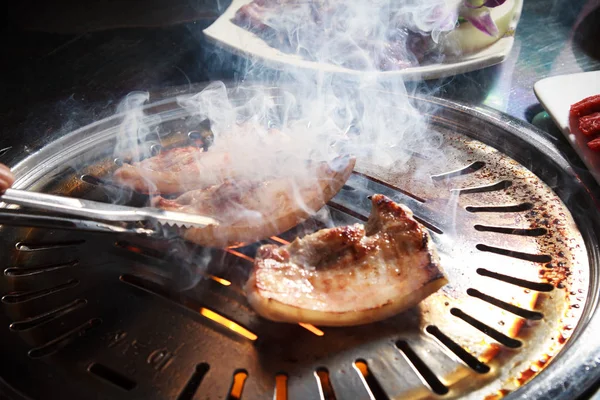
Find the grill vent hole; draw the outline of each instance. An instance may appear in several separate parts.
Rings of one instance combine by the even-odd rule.
[[[313,325],[304,323],[299,323],[300,326],[305,329],[317,336],[324,336],[325,334],[322,330],[318,328]]]
[[[26,252],[33,251],[46,250],[60,248],[77,246],[82,244],[86,242],[85,240],[73,240],[75,241],[53,242],[40,243],[24,242],[18,242],[15,246],[17,250]]]
[[[478,268],[476,271],[479,275],[495,279],[511,284],[523,287],[524,288],[542,292],[549,292],[553,290],[554,286],[549,283],[545,283],[533,282],[498,273],[490,271],[486,269],[482,268]]]
[[[235,322],[209,309],[205,308],[201,308],[200,313],[205,317],[219,324],[240,335],[252,341],[257,340],[258,336]]]
[[[225,328],[252,341],[257,340],[258,336],[236,322],[210,309],[204,307],[196,301],[177,292],[171,290],[167,287],[155,282],[133,275],[125,274],[119,277],[121,281],[134,287],[154,294],[171,301],[193,311],[198,312],[204,317]]]
[[[102,179],[92,175],[85,174],[80,176],[80,180],[86,183],[97,186],[107,186],[111,184]],[[118,164],[116,161],[120,159],[115,159],[115,164],[121,166],[123,163]]]
[[[275,391],[273,399],[276,400],[286,400],[288,399],[287,388],[288,377],[286,374],[280,373],[282,374],[277,374],[275,378]]]
[[[8,294],[2,297],[2,302],[6,304],[13,304],[20,303],[46,296],[77,286],[80,281],[72,279],[65,283],[58,285],[54,287],[35,291]]]
[[[206,120],[198,125],[198,130],[195,130],[188,132],[188,138],[194,145],[202,147],[206,151],[211,146],[214,141],[214,136],[211,130],[210,121]]]
[[[511,348],[517,348],[521,347],[522,343],[518,340],[511,338],[508,336],[485,324],[469,315],[465,313],[461,310],[457,308],[452,308],[450,311],[452,315],[456,316],[482,332],[500,343],[505,346]]]
[[[88,367],[88,371],[97,377],[106,382],[110,383],[127,391],[133,390],[137,385],[137,383],[124,375],[104,365],[97,363],[93,363]]]
[[[189,139],[194,141],[198,140],[202,140],[202,133],[198,131],[191,131],[189,132],[188,133],[188,137]]]
[[[319,368],[315,373],[319,386],[321,394],[321,400],[336,400],[336,398],[333,387],[331,383],[329,373],[326,368]]]
[[[87,299],[76,299],[76,300],[55,309],[22,321],[15,322],[10,325],[10,330],[17,332],[25,331],[41,325],[52,320],[59,318],[67,314],[83,307],[87,304]]]
[[[99,326],[102,322],[102,320],[98,318],[93,318],[87,322],[50,341],[43,345],[32,349],[28,352],[28,356],[34,359],[42,358],[56,352],[66,346],[78,337],[85,335],[90,330]]]
[[[442,230],[431,223],[422,219],[419,217],[415,215],[413,215],[413,218],[426,227],[434,232],[438,234],[443,234],[443,232]]]
[[[395,344],[422,377],[433,392],[440,395],[447,394],[449,390],[411,348],[406,341],[399,341]]]
[[[494,184],[485,186],[476,187],[468,188],[452,189],[453,192],[457,192],[460,194],[465,194],[480,193],[497,191],[504,190],[512,186],[512,181],[508,180],[504,180]]]
[[[231,282],[223,278],[217,276],[209,275],[210,279],[224,286],[230,286],[231,284]]]
[[[527,310],[522,308],[503,301],[483,293],[475,289],[471,288],[467,290],[467,294],[473,297],[475,297],[487,302],[514,314],[526,319],[533,320],[539,320],[543,319],[543,314],[538,312]]]
[[[432,176],[431,177],[434,181],[438,181],[445,180],[455,177],[461,176],[473,173],[481,169],[485,166],[485,162],[477,161],[461,169],[445,173]]]
[[[489,252],[510,257],[527,261],[535,262],[540,263],[547,263],[552,261],[552,256],[545,254],[533,254],[520,252],[506,249],[489,246],[482,244],[477,244],[476,247],[479,251]]]
[[[354,211],[340,204],[339,204],[332,200],[326,204],[330,207],[343,213],[345,213],[355,218],[364,222],[368,221],[368,217],[364,215]]]
[[[209,364],[205,363],[197,364],[194,372],[188,381],[186,385],[177,398],[177,400],[191,400],[196,393],[204,377],[210,368]]]
[[[227,397],[227,400],[241,400],[242,396],[244,385],[249,374],[244,370],[236,370],[234,373],[231,388]]]
[[[78,260],[74,260],[74,261],[37,267],[25,268],[14,268],[16,267],[6,268],[4,271],[5,276],[19,277],[20,276],[30,276],[37,275],[42,273],[51,272],[62,269],[73,267],[78,265]]]
[[[389,398],[375,377],[368,368],[368,364],[363,360],[358,359],[354,364],[355,369],[362,375],[365,384],[367,388],[370,392],[372,398],[376,400],[389,400]]]
[[[424,154],[411,150],[406,149],[405,152],[409,153],[413,156],[424,160],[430,160],[432,157],[428,155]]]
[[[134,253],[139,254],[150,257],[161,259],[163,259],[165,255],[164,253],[147,247],[143,247],[136,245],[134,245],[126,241],[115,241],[115,246]]]
[[[150,152],[151,156],[156,156],[160,154],[162,150],[162,146],[158,144],[154,144],[150,146]]]
[[[466,211],[474,213],[483,212],[496,212],[500,213],[517,212],[521,212],[530,210],[534,207],[532,203],[520,203],[522,204],[507,206],[467,206]]]
[[[476,372],[482,374],[490,372],[490,367],[480,361],[470,353],[443,333],[435,326],[430,325],[426,328],[426,332],[428,333],[438,340],[441,344],[447,348],[468,366]]]
[[[505,234],[525,236],[533,236],[531,237],[543,236],[547,234],[547,230],[544,228],[520,229],[503,227],[496,227],[480,225],[475,225],[474,227],[477,231],[484,232],[491,232]]]
[[[412,193],[371,176],[370,176],[354,171],[352,174],[366,179],[368,183],[374,182],[375,183],[401,193],[421,203],[425,203],[426,199],[423,198],[413,193]],[[376,185],[372,185],[367,184],[366,188],[375,192],[387,195],[391,193],[389,191],[381,190],[383,188],[377,188]]]

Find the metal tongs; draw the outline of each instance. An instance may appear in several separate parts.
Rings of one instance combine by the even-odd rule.
[[[19,221],[19,215],[32,221],[38,219],[34,226],[57,227],[65,227],[75,229],[79,226],[84,230],[101,230],[118,231],[122,230],[118,226],[93,224],[93,227],[88,220],[115,222],[126,222],[143,221],[154,222],[164,225],[188,228],[203,228],[210,225],[216,225],[220,223],[212,218],[205,216],[164,210],[148,207],[139,208],[105,203],[94,201],[8,188],[0,197],[0,201],[5,203],[28,207],[65,215],[83,217],[84,220],[66,220],[58,217],[17,213],[9,211],[2,214],[0,220],[5,223],[17,225],[24,225],[26,221]],[[124,230],[134,232],[150,234],[153,230],[144,229],[140,230]],[[85,229],[86,225],[90,229]]]

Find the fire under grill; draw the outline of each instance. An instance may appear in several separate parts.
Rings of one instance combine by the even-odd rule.
[[[200,249],[169,236],[162,240],[111,231],[101,225],[75,221],[44,228],[2,226],[1,245],[3,249],[1,340],[4,354],[0,374],[14,390],[32,398],[181,399],[321,399],[498,398],[533,389],[541,397],[558,398],[552,391],[597,357],[599,340],[582,341],[594,325],[595,292],[598,276],[598,212],[594,198],[560,155],[539,133],[502,115],[430,99],[414,99],[435,106],[431,127],[444,136],[444,160],[414,152],[406,165],[383,167],[360,159],[353,175],[325,210],[336,225],[365,221],[370,211],[369,194],[382,193],[410,207],[421,222],[429,228],[451,283],[410,311],[378,323],[346,329],[275,323],[262,319],[251,310],[242,291],[257,244],[221,250]],[[113,151],[118,115],[72,133],[22,160],[15,168],[18,180],[14,187],[112,201],[115,191],[103,178],[115,165]],[[204,127],[190,127],[186,114],[172,98],[151,104],[145,112],[162,117],[153,150],[196,142]],[[322,227],[320,219],[311,220],[266,242],[281,244]],[[567,370],[578,347],[587,351],[574,369]],[[139,194],[129,200],[136,205],[146,200]],[[576,389],[561,386],[563,394]]]

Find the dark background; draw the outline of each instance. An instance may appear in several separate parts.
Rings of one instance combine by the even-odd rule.
[[[114,1],[85,1],[55,0],[10,2],[3,26],[2,47],[0,113],[0,126],[2,130],[1,148],[37,142],[39,138],[56,132],[72,130],[112,113],[120,99],[132,90],[156,91],[161,89],[214,79],[233,79],[233,61],[223,59],[227,55],[220,50],[215,61],[216,48],[207,49],[203,43],[201,31],[217,18],[220,10],[229,4],[207,1],[142,1],[136,0]]]

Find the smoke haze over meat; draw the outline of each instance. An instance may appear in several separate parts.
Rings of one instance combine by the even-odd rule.
[[[457,5],[455,1],[432,0],[372,1],[344,1],[342,11],[328,15],[328,2],[280,2],[284,8],[290,6],[290,12],[267,16],[266,20],[277,32],[286,32],[286,40],[298,50],[305,50],[317,61],[339,63],[360,60],[364,73],[352,79],[338,77],[324,73],[290,68],[284,71],[276,71],[263,66],[258,60],[247,59],[237,80],[226,85],[222,82],[212,82],[201,92],[178,97],[178,104],[191,115],[187,122],[192,130],[202,121],[209,120],[215,141],[209,151],[227,151],[235,169],[245,178],[257,180],[271,179],[275,176],[285,176],[305,182],[313,169],[307,168],[307,162],[326,162],[335,169],[334,159],[341,154],[353,154],[360,161],[375,163],[402,173],[408,160],[416,153],[427,155],[434,162],[443,158],[441,135],[429,130],[426,114],[429,110],[417,109],[411,101],[411,92],[400,78],[381,80],[377,63],[389,56],[390,47],[386,43],[391,25],[409,26],[429,43],[437,44],[442,34],[455,26]],[[148,92],[133,92],[118,106],[124,120],[118,131],[115,156],[133,152],[135,161],[150,156],[150,146],[157,142],[155,131],[160,119],[144,114],[143,107],[149,100]],[[393,49],[396,57],[413,66],[419,59],[409,49],[408,41],[414,34],[402,36],[407,31],[397,28]],[[321,37],[309,25],[315,22],[299,23],[308,12],[312,19],[327,27],[327,40]],[[373,43],[366,53],[357,42],[357,37]],[[315,217],[327,219],[323,223],[330,225],[327,213],[310,210]]]

